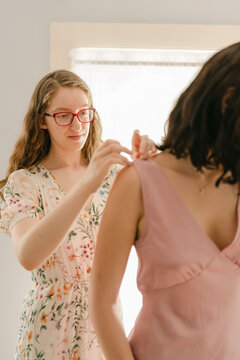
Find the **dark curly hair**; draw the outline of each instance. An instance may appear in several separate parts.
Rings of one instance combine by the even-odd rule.
[[[220,165],[224,169],[217,182],[217,186],[221,181],[232,184],[236,183],[240,181],[240,41],[214,54],[204,65],[197,76],[182,94],[181,94],[169,116],[167,132],[162,143],[158,148],[163,151],[167,149],[178,158],[184,158],[189,156],[193,165],[200,171],[204,167],[210,169],[218,169]],[[226,98],[226,107],[223,107],[223,99]]]

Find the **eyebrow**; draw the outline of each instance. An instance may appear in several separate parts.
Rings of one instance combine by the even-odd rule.
[[[56,108],[52,110],[53,112],[66,111],[70,112],[70,109],[69,108],[59,107],[57,108]],[[89,104],[85,104],[81,106],[80,105],[80,109],[89,108],[90,106]]]

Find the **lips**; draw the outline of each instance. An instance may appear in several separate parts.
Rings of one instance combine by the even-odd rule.
[[[74,140],[78,140],[85,134],[76,134],[78,135],[67,136],[70,138]]]

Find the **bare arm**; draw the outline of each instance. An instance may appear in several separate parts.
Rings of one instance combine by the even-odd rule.
[[[39,221],[33,218],[26,218],[21,220],[14,225],[12,229],[12,240],[15,251],[20,262],[26,269],[31,270],[40,265],[45,259],[49,257],[65,238],[71,226],[88,198],[101,184],[108,171],[110,165],[118,163],[124,165],[129,165],[128,160],[120,154],[121,151],[131,153],[130,151],[115,141],[108,140],[97,150],[92,159],[83,178],[48,215],[45,216]]]
[[[134,358],[127,340],[122,326],[116,314],[115,310],[119,289],[126,266],[130,251],[135,239],[139,222],[143,216],[143,209],[141,197],[140,183],[134,167],[130,167],[120,172],[116,180],[107,202],[99,232],[92,273],[90,296],[90,312],[97,335],[107,360],[133,360]]]

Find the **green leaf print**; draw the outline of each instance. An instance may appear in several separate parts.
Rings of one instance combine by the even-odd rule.
[[[58,308],[57,306],[56,311],[60,314],[62,308],[64,304],[63,302],[62,304],[58,305]]]
[[[55,301],[51,308],[51,311],[53,311],[55,307],[56,303]]]
[[[47,330],[47,326],[46,325],[41,325],[40,330],[40,331],[43,330]]]
[[[38,341],[40,334],[37,334],[35,337],[36,342],[39,344],[39,339]]]
[[[40,277],[41,278],[45,280],[46,278],[44,271],[42,268],[39,268],[37,272],[37,273]]]
[[[33,344],[29,344],[27,345],[25,350],[28,357],[29,357],[33,347]]]
[[[73,230],[69,232],[67,238],[67,242],[69,242],[73,236],[76,236],[78,234]]]
[[[31,314],[29,322],[33,324],[35,320],[35,317],[37,313],[36,309],[35,311],[32,311]]]
[[[35,349],[36,359],[40,359],[44,360],[46,359],[43,359],[43,357],[45,353],[42,351],[38,352],[36,348]]]
[[[44,211],[43,202],[41,193],[39,193],[39,208],[43,211]]]
[[[40,309],[39,308],[39,313],[44,309],[46,308],[46,305],[42,303]]]

